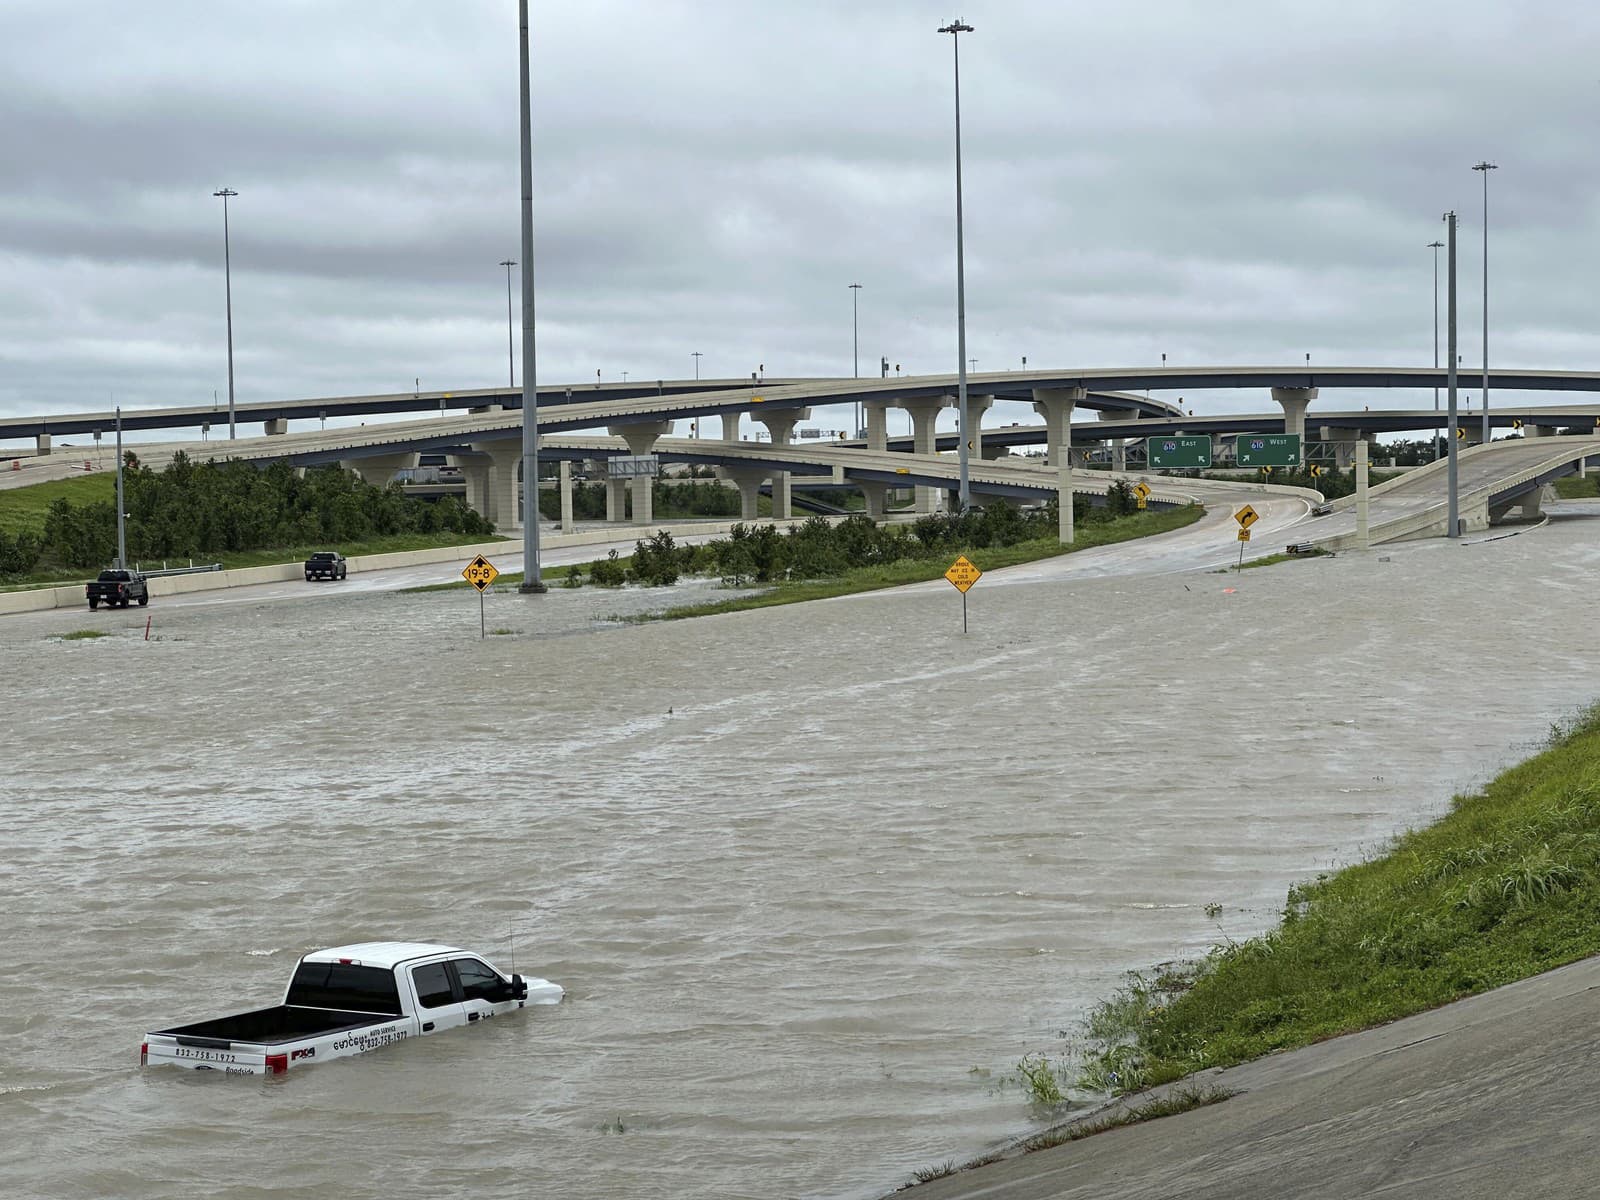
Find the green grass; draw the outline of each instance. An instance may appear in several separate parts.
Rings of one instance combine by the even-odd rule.
[[[1564,728],[1553,729],[1548,749],[1497,776],[1480,792],[1455,798],[1450,812],[1436,823],[1397,837],[1386,854],[1291,888],[1280,926],[1265,935],[1215,947],[1206,959],[1150,977],[1138,976],[1089,1018],[1087,1083],[1126,1092],[1384,1023],[1600,953],[1600,707]]]
[[[58,499],[65,499],[75,505],[115,501],[115,469],[0,491],[0,529],[13,536],[24,532],[38,534],[43,532],[46,515],[51,504]]]
[[[1586,477],[1571,475],[1555,479],[1554,485],[1557,496],[1563,500],[1595,498],[1600,492],[1600,475],[1590,475]]]
[[[1284,562],[1298,561],[1320,557],[1332,556],[1332,552],[1319,547],[1302,553],[1294,554],[1280,552],[1260,558],[1246,561],[1240,566],[1232,569],[1248,569],[1269,566]]]
[[[106,631],[95,629],[80,629],[60,635],[62,640],[85,640],[101,638],[109,636]]]
[[[962,552],[984,572],[1105,545],[1110,545],[1180,529],[1200,519],[1204,508],[1194,505],[1163,511],[1155,511],[1105,522],[1077,525],[1074,545],[1062,546],[1054,537],[1019,543],[1011,547],[956,551],[935,560],[901,560],[891,564],[857,569],[838,577],[776,584],[760,594],[670,608],[660,613],[629,617],[632,621],[670,620],[778,606],[941,579],[956,555]]]
[[[471,538],[464,542],[459,532],[397,534],[356,543],[316,543],[298,546],[199,557],[194,560],[196,565],[220,562],[224,569],[229,569],[302,562],[317,550],[337,549],[349,557],[447,547],[495,540],[491,538]],[[81,582],[97,574],[97,570],[76,568],[40,568],[21,580],[2,586],[0,590],[16,590]],[[135,564],[146,569],[159,569],[162,560],[146,560]],[[167,565],[175,567],[189,565],[189,559],[166,559]]]

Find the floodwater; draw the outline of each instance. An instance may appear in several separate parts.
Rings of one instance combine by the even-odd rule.
[[[1241,573],[1075,578],[1039,567],[987,576],[970,594],[966,637],[954,589],[924,587],[779,610],[643,627],[604,620],[661,597],[581,591],[489,596],[485,641],[471,595],[319,592],[318,599],[15,616],[0,623],[7,818],[0,864],[0,1191],[27,1197],[563,1196],[870,1197],[891,1190],[917,1168],[969,1158],[1031,1127],[1022,1094],[1000,1082],[1026,1052],[1050,1052],[1125,971],[1201,949],[1220,935],[1203,906],[1236,938],[1268,925],[1291,882],[1363,855],[1531,747],[1560,718],[1595,695],[1597,524],[1569,519],[1518,537],[1464,546],[1435,542]],[[144,1029],[274,1002],[300,952],[375,937],[454,941],[567,987],[565,1003],[265,1081],[136,1067]],[[114,637],[64,642],[59,634],[94,624]]]

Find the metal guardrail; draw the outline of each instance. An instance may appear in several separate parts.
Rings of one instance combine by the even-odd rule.
[[[144,569],[136,563],[134,569],[147,578],[153,577],[176,576],[216,572],[223,570],[222,563],[195,565],[191,562],[191,566],[167,568],[164,563],[162,568],[156,569]]]

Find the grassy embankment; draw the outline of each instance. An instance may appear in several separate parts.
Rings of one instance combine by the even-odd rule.
[[[758,594],[670,608],[662,612],[630,618],[641,621],[684,618],[776,606],[894,587],[942,578],[956,554],[933,559],[902,559],[891,564],[855,569],[839,576],[755,586],[765,588]],[[1203,507],[1193,505],[1078,526],[1074,545],[1064,547],[1053,538],[1025,541],[1009,547],[960,550],[984,572],[1104,545],[1114,544],[1176,530],[1201,519]],[[544,568],[540,576],[547,581],[563,579],[573,567]],[[521,573],[500,574],[496,586],[514,586],[521,581]],[[411,590],[443,590],[469,586],[465,582],[434,585]],[[618,563],[626,568],[632,558],[619,558]],[[589,574],[589,564],[581,564],[580,569]]]
[[[1582,499],[1592,499],[1600,495],[1600,474],[1592,474],[1585,477],[1574,475],[1566,476],[1553,481],[1557,497],[1563,500]]]
[[[0,490],[0,529],[12,535],[24,532],[42,534],[50,504],[62,498],[77,506],[115,500],[114,474],[107,472],[36,484],[16,489]],[[224,569],[230,569],[300,562],[318,550],[339,549],[348,557],[446,547],[495,538],[468,538],[459,533],[447,532],[431,534],[411,533],[380,537],[357,543],[344,543],[337,546],[313,544],[200,556],[195,562],[221,562]],[[24,577],[0,586],[0,591],[78,583],[95,575],[95,570],[54,565],[42,560],[37,568]],[[188,566],[188,559],[167,561],[170,566]],[[153,569],[162,565],[158,562],[146,562],[140,565]]]
[[[1563,728],[1553,729],[1547,749],[1496,777],[1479,792],[1454,798],[1450,812],[1434,824],[1397,836],[1387,854],[1291,888],[1279,928],[1242,942],[1226,941],[1201,962],[1140,977],[1097,1010],[1087,1023],[1091,1053],[1081,1082],[1110,1091],[1126,1092],[1381,1024],[1600,953],[1600,706]]]

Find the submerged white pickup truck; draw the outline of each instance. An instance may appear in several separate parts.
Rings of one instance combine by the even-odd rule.
[[[282,1074],[292,1068],[357,1054],[402,1040],[476,1022],[532,1004],[557,1004],[564,995],[563,987],[543,979],[502,974],[485,959],[461,949],[437,944],[385,942],[334,947],[309,954],[300,959],[280,1005],[147,1033],[140,1049],[141,1066],[169,1065],[236,1075]]]

